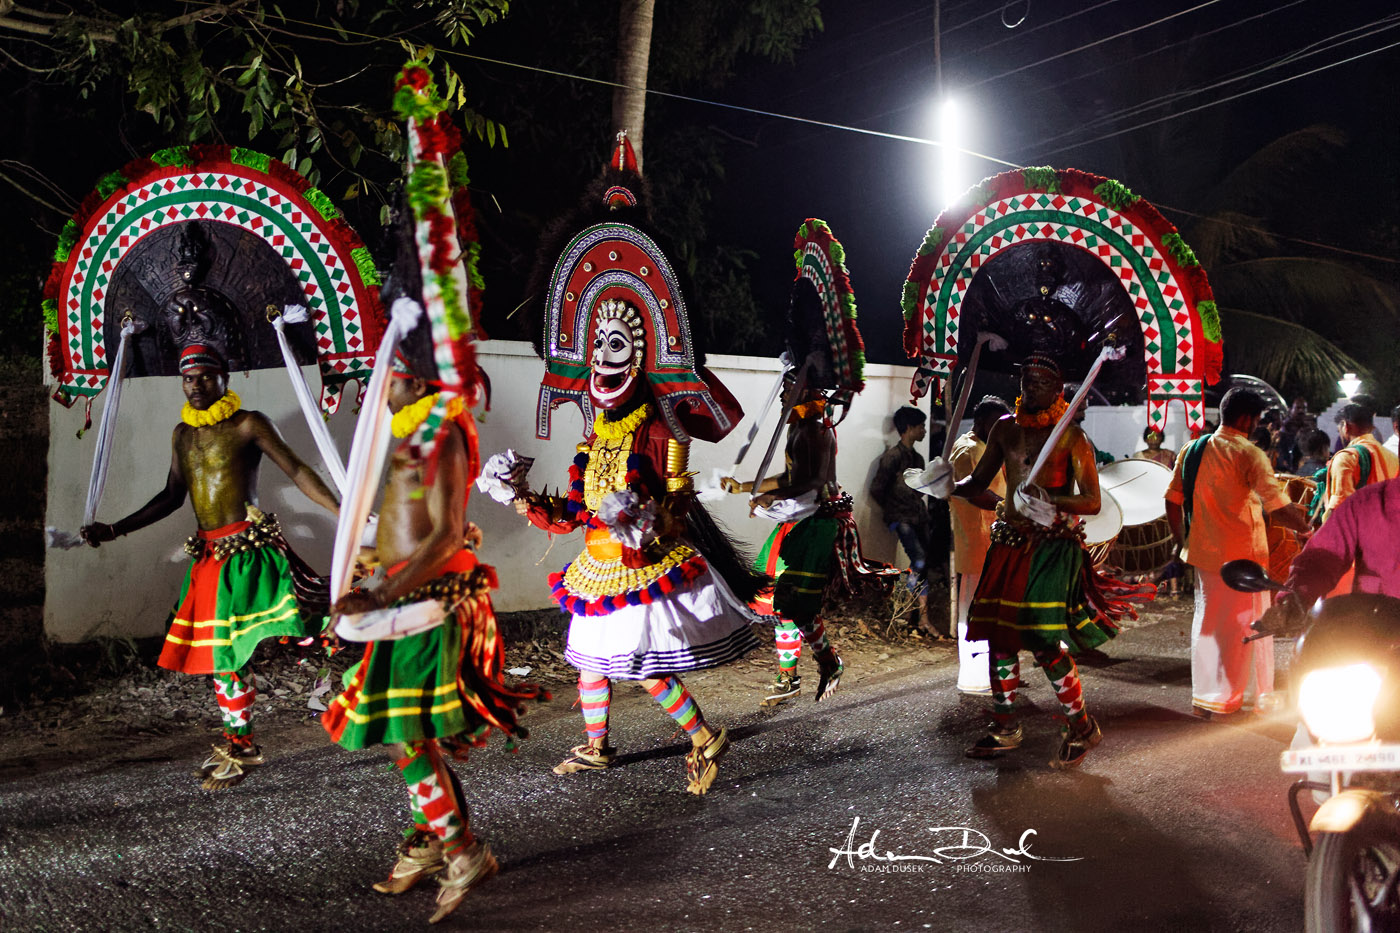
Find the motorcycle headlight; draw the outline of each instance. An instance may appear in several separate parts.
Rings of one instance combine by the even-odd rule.
[[[1360,663],[1343,667],[1318,669],[1308,672],[1301,682],[1299,696],[1300,713],[1309,730],[1323,742],[1334,743],[1360,742],[1371,738],[1375,730],[1373,709],[1382,684],[1381,674],[1368,664]]]

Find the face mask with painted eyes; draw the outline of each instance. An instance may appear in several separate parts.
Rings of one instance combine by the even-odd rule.
[[[593,403],[600,408],[609,409],[620,407],[629,399],[635,390],[638,370],[634,365],[636,347],[631,329],[621,318],[604,318],[598,322],[593,344],[589,390]]]

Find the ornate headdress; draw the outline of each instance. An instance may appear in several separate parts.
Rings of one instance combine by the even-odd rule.
[[[321,408],[334,413],[347,382],[367,379],[386,320],[378,294],[379,279],[367,249],[327,196],[289,166],[252,150],[197,144],[158,151],[102,178],[61,232],[43,301],[49,364],[56,381],[55,399],[68,406],[83,398],[90,402],[108,384],[122,320],[129,316],[139,325],[130,345],[130,376],[175,375],[183,346],[214,343],[240,369],[284,366],[266,307],[306,306],[310,319],[285,331],[300,363],[319,362],[322,376]]]
[[[998,333],[1010,343],[1003,366],[1036,350],[1049,351],[1068,376],[1081,377],[1097,356],[1099,340],[1114,338],[1130,351],[1123,360],[1106,364],[1104,378],[1137,390],[1146,385],[1149,426],[1162,427],[1170,401],[1182,400],[1193,432],[1204,426],[1204,386],[1219,380],[1222,358],[1219,314],[1204,269],[1174,227],[1150,203],[1116,181],[1071,169],[1029,167],[983,179],[940,215],[917,249],[903,293],[906,353],[919,365],[910,391],[917,399],[950,377],[959,358],[968,356],[980,330]]]
[[[844,249],[824,221],[810,217],[799,228],[794,243],[794,257],[797,269],[787,318],[786,341],[788,352],[795,366],[807,368],[807,385],[830,391],[830,401],[843,407],[843,419],[852,397],[864,389],[864,345],[856,321],[856,305],[844,259]]]
[[[669,429],[678,441],[687,442],[693,437],[718,442],[738,423],[743,410],[726,388],[701,365],[692,337],[686,304],[674,267],[645,224],[645,194],[629,141],[622,134],[602,177],[592,186],[581,207],[552,227],[535,279],[543,298],[543,319],[538,350],[547,363],[537,410],[537,437],[548,438],[552,410],[566,400],[582,407],[587,425],[594,421],[594,407],[589,392],[592,341],[602,316],[621,317],[632,331],[640,357],[635,363]],[[554,262],[546,285],[541,283],[543,263]]]
[[[412,453],[425,459],[424,484],[433,482],[444,421],[457,421],[466,435],[469,480],[475,478],[479,467],[476,430],[469,409],[485,398],[488,382],[475,360],[474,342],[485,337],[478,323],[482,285],[476,264],[479,248],[467,190],[468,172],[459,134],[423,60],[407,63],[395,83],[394,110],[407,124],[410,153],[406,211],[401,211],[396,225],[399,247],[387,292],[419,301],[426,313],[416,328],[404,336],[393,369],[422,378],[441,389],[426,418],[406,440]]]

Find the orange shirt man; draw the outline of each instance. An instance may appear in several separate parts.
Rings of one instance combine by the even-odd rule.
[[[1254,702],[1273,691],[1273,649],[1270,637],[1243,644],[1250,625],[1269,607],[1268,594],[1239,593],[1224,586],[1219,567],[1233,559],[1249,559],[1267,565],[1268,549],[1264,513],[1271,513],[1273,520],[1301,531],[1307,528],[1305,512],[1291,503],[1282,484],[1276,480],[1266,455],[1249,440],[1262,414],[1264,401],[1252,391],[1235,389],[1227,393],[1221,404],[1221,426],[1215,433],[1186,445],[1180,453],[1166,495],[1168,521],[1185,561],[1195,567],[1199,575],[1191,642],[1193,711],[1202,716],[1239,711],[1247,700]]]

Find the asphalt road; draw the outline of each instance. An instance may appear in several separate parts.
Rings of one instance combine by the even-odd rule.
[[[1087,702],[1103,724],[1106,738],[1077,772],[1057,772],[1046,765],[1058,744],[1050,687],[1024,654],[1027,744],[1002,760],[975,763],[961,754],[984,720],[982,701],[957,697],[949,652],[892,650],[892,658],[851,672],[834,701],[760,712],[755,685],[767,676],[756,662],[686,678],[710,720],[726,724],[736,741],[708,798],[684,793],[684,741],[641,689],[624,684],[615,692],[614,739],[625,754],[613,770],[558,778],[548,770],[579,737],[580,721],[567,696],[529,715],[534,735],[515,756],[493,745],[459,768],[472,803],[474,828],[501,859],[502,873],[474,892],[443,928],[485,930],[998,930],[1295,930],[1301,928],[1304,861],[1288,817],[1278,758],[1293,730],[1284,714],[1205,723],[1190,716],[1186,640],[1180,615],[1123,633],[1109,648],[1111,661],[1084,669]],[[106,753],[7,761],[0,748],[0,925],[4,931],[247,930],[304,932],[425,929],[435,884],[395,898],[373,894],[368,885],[387,874],[406,813],[406,791],[382,752],[344,753],[308,723],[263,734],[272,761],[242,785],[217,795],[201,791],[190,771],[208,741],[203,732],[114,744]]]

